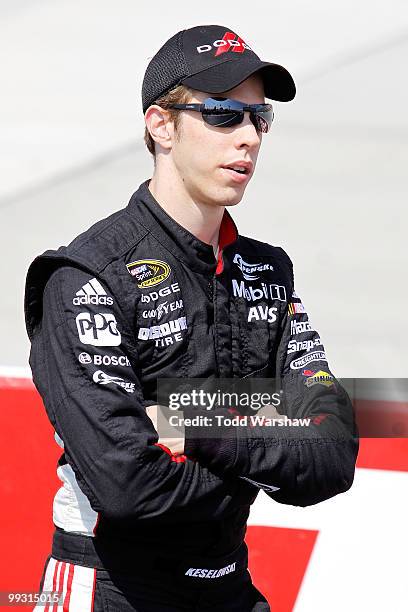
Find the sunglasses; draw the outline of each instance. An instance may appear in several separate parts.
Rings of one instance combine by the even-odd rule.
[[[206,99],[200,104],[191,103],[181,104],[173,104],[168,107],[179,110],[189,110],[201,112],[204,121],[211,126],[226,128],[234,126],[243,122],[245,112],[249,112],[251,121],[255,127],[257,131],[264,133],[268,132],[271,126],[274,116],[273,110],[271,104],[246,104],[237,100],[215,97]]]

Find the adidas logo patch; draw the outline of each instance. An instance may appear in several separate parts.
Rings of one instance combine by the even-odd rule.
[[[114,298],[107,296],[106,292],[100,283],[96,278],[92,278],[78,291],[73,299],[73,304],[78,306],[81,305],[87,305],[91,304],[96,305],[113,305],[113,299]]]

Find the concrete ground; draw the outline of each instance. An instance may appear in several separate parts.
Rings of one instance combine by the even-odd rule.
[[[249,10],[246,3],[236,2],[232,16],[227,7],[207,12],[183,1],[176,6],[161,2],[140,6],[128,0],[111,3],[93,1],[8,0],[0,6],[0,52],[8,58],[1,68],[0,127],[0,266],[3,290],[0,305],[0,366],[27,366],[28,346],[23,320],[23,293],[25,272],[32,258],[43,250],[65,244],[96,220],[125,205],[140,182],[151,175],[152,165],[142,140],[143,126],[140,105],[140,88],[146,63],[166,38],[178,30],[199,23],[223,23],[235,30],[265,59],[281,62],[293,72],[299,90],[294,103],[275,104],[276,122],[263,143],[257,172],[242,201],[232,212],[241,233],[283,246],[294,260],[297,288],[317,329],[321,332],[333,371],[340,377],[407,377],[405,308],[408,296],[406,274],[408,259],[407,243],[408,88],[405,75],[408,58],[408,10],[404,1],[354,3],[348,0],[334,7],[318,0],[311,9],[299,0],[289,3],[278,0],[263,10]]]

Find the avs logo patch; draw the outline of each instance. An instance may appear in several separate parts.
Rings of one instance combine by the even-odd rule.
[[[127,269],[132,276],[136,278],[138,288],[149,288],[157,285],[165,281],[169,276],[171,272],[170,266],[165,262],[159,260],[149,259],[140,260],[127,264]]]

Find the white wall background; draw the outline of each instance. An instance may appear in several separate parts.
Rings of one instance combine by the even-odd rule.
[[[282,62],[294,75],[299,91],[293,104],[275,104],[276,124],[264,142],[256,175],[242,203],[232,211],[242,233],[285,247],[295,263],[297,289],[325,343],[332,368],[341,377],[406,377],[408,336],[406,321],[408,251],[407,247],[408,85],[408,8],[406,0],[344,0],[340,3],[275,0],[264,3],[233,2],[202,5],[182,0],[176,3],[92,0],[1,0],[0,9],[0,265],[2,288],[0,304],[0,366],[27,366],[28,347],[23,320],[23,294],[25,271],[35,254],[66,243],[98,219],[125,205],[140,182],[151,175],[151,162],[142,142],[143,124],[139,92],[148,60],[168,37],[180,29],[203,23],[220,23],[236,31],[266,60]],[[359,469],[353,489],[345,495],[307,510],[279,506],[261,496],[251,513],[250,522],[321,530],[296,607],[297,611],[325,610],[330,596],[330,610],[404,610],[407,601],[404,558],[407,546],[403,509],[406,505],[406,475]]]
[[[218,4],[216,10],[185,1],[179,3],[82,0],[3,0],[0,6],[0,208],[0,269],[3,289],[0,304],[0,365],[27,366],[28,345],[23,324],[22,302],[25,271],[31,259],[44,250],[66,243],[96,220],[125,205],[140,182],[151,175],[151,161],[142,141],[143,123],[140,100],[141,84],[147,61],[170,35],[182,28],[203,23],[220,23],[237,31],[265,59],[284,63],[295,76],[299,92],[294,103],[276,105],[276,123],[263,145],[257,173],[240,205],[232,211],[241,232],[285,247],[295,262],[297,289],[324,340],[333,370],[340,376],[383,376],[402,377],[407,376],[405,308],[408,296],[406,277],[408,254],[405,237],[407,225],[408,95],[406,68],[408,61],[408,8],[405,1],[348,0],[338,3],[275,0],[253,7],[244,2]]]

